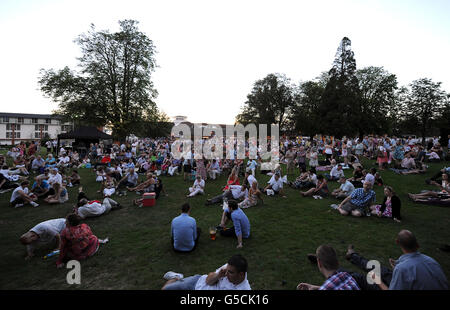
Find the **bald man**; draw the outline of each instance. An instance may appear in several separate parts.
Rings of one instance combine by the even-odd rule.
[[[407,230],[401,230],[397,236],[395,244],[399,245],[403,253],[397,261],[390,259],[391,266],[394,268],[391,281],[389,286],[382,282],[373,271],[369,273],[374,280],[378,280],[380,288],[384,290],[448,290],[448,283],[445,275],[440,265],[432,258],[418,252],[419,246],[416,238],[413,233]]]

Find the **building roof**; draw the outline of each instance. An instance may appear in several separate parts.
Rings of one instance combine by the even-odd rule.
[[[112,139],[113,137],[99,130],[95,127],[91,126],[82,126],[72,131],[67,133],[63,133],[58,135],[58,139],[101,139],[105,140]]]
[[[8,117],[12,117],[17,118],[15,117],[30,118],[43,118],[48,119],[46,118],[56,119],[60,119],[63,117],[51,114],[36,114],[18,113],[0,112],[0,117],[4,117],[4,116]]]

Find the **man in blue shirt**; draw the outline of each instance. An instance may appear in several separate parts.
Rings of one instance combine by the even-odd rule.
[[[347,215],[350,214],[356,217],[360,217],[367,214],[370,206],[376,201],[376,196],[375,192],[371,189],[373,185],[369,182],[365,181],[362,188],[358,188],[353,191],[351,195],[344,199],[339,206],[337,210],[343,215]]]
[[[190,217],[190,211],[191,209],[189,204],[185,203],[182,206],[180,215],[172,220],[171,229],[172,239],[172,243],[173,249],[177,252],[189,252],[193,251],[196,247],[198,243],[200,233],[200,229],[197,227],[195,218]]]
[[[243,211],[238,207],[238,203],[234,200],[228,200],[228,211],[224,212],[221,225],[217,227],[222,230],[220,230],[220,235],[227,237],[237,237],[238,241],[238,245],[237,248],[242,248],[243,244],[242,240],[250,237],[250,223],[247,217]],[[228,219],[232,220],[234,227],[230,228],[224,228]]]
[[[418,252],[419,245],[413,233],[407,230],[402,230],[398,235],[396,241],[404,254],[396,261],[390,258],[390,262],[393,269],[392,280],[386,284],[372,270],[369,274],[379,286],[383,290],[448,290],[448,283],[445,275],[440,265],[432,258]]]

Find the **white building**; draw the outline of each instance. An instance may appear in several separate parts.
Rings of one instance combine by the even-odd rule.
[[[38,141],[42,139],[47,135],[52,139],[57,139],[58,134],[67,132],[73,130],[73,124],[70,122],[63,123],[60,117],[47,114],[33,114],[11,113],[0,112],[0,145],[11,145],[13,136],[14,134],[14,143],[16,144],[22,141]]]

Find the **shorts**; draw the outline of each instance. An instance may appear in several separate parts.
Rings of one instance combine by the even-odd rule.
[[[342,210],[343,210],[350,213],[350,212],[354,211],[358,211],[362,214],[365,214],[365,208],[363,207],[358,206],[353,204],[349,201],[342,206]]]

